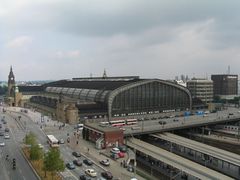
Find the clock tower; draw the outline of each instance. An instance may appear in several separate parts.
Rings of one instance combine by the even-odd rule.
[[[11,65],[10,70],[8,77],[8,97],[14,97],[15,89],[14,91],[15,87],[15,78],[12,70],[12,66]]]

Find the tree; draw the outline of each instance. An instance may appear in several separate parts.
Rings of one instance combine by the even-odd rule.
[[[36,145],[36,139],[35,135],[31,132],[25,136],[25,144],[33,146]]]
[[[54,174],[55,173],[59,171],[63,171],[65,168],[64,162],[61,158],[60,156],[60,152],[59,149],[53,148],[51,148],[44,156],[44,165],[43,169],[44,169],[46,173],[46,171],[50,171],[52,175],[52,179]]]
[[[30,159],[33,160],[38,160],[42,158],[43,156],[43,152],[41,148],[40,149],[39,145],[35,144],[31,146],[30,153]]]

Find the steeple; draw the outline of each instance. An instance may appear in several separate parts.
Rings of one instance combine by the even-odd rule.
[[[8,77],[8,82],[10,80],[14,81],[15,84],[15,78],[13,72],[12,67],[11,65],[10,70]]]
[[[8,77],[8,96],[13,96],[15,91],[14,92],[15,84],[15,77],[13,73],[12,67],[11,65],[10,70]]]
[[[103,79],[107,78],[106,69],[104,69],[103,78]]]

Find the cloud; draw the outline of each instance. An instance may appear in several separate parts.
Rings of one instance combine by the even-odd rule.
[[[16,37],[16,38],[9,41],[6,45],[6,47],[11,48],[21,48],[26,46],[32,43],[33,39],[32,37],[28,36],[18,36],[20,37]]]
[[[55,53],[54,57],[58,59],[66,59],[66,58],[70,59],[79,58],[80,56],[80,52],[79,50],[65,51],[60,51],[60,50],[56,52]]]

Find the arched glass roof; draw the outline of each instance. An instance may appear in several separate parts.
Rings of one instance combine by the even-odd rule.
[[[48,87],[44,90],[47,92],[61,95],[60,94],[72,97],[72,98],[76,98],[83,101],[101,102],[105,102],[106,98],[110,92],[111,91],[103,90],[87,89],[71,88],[53,87]]]

